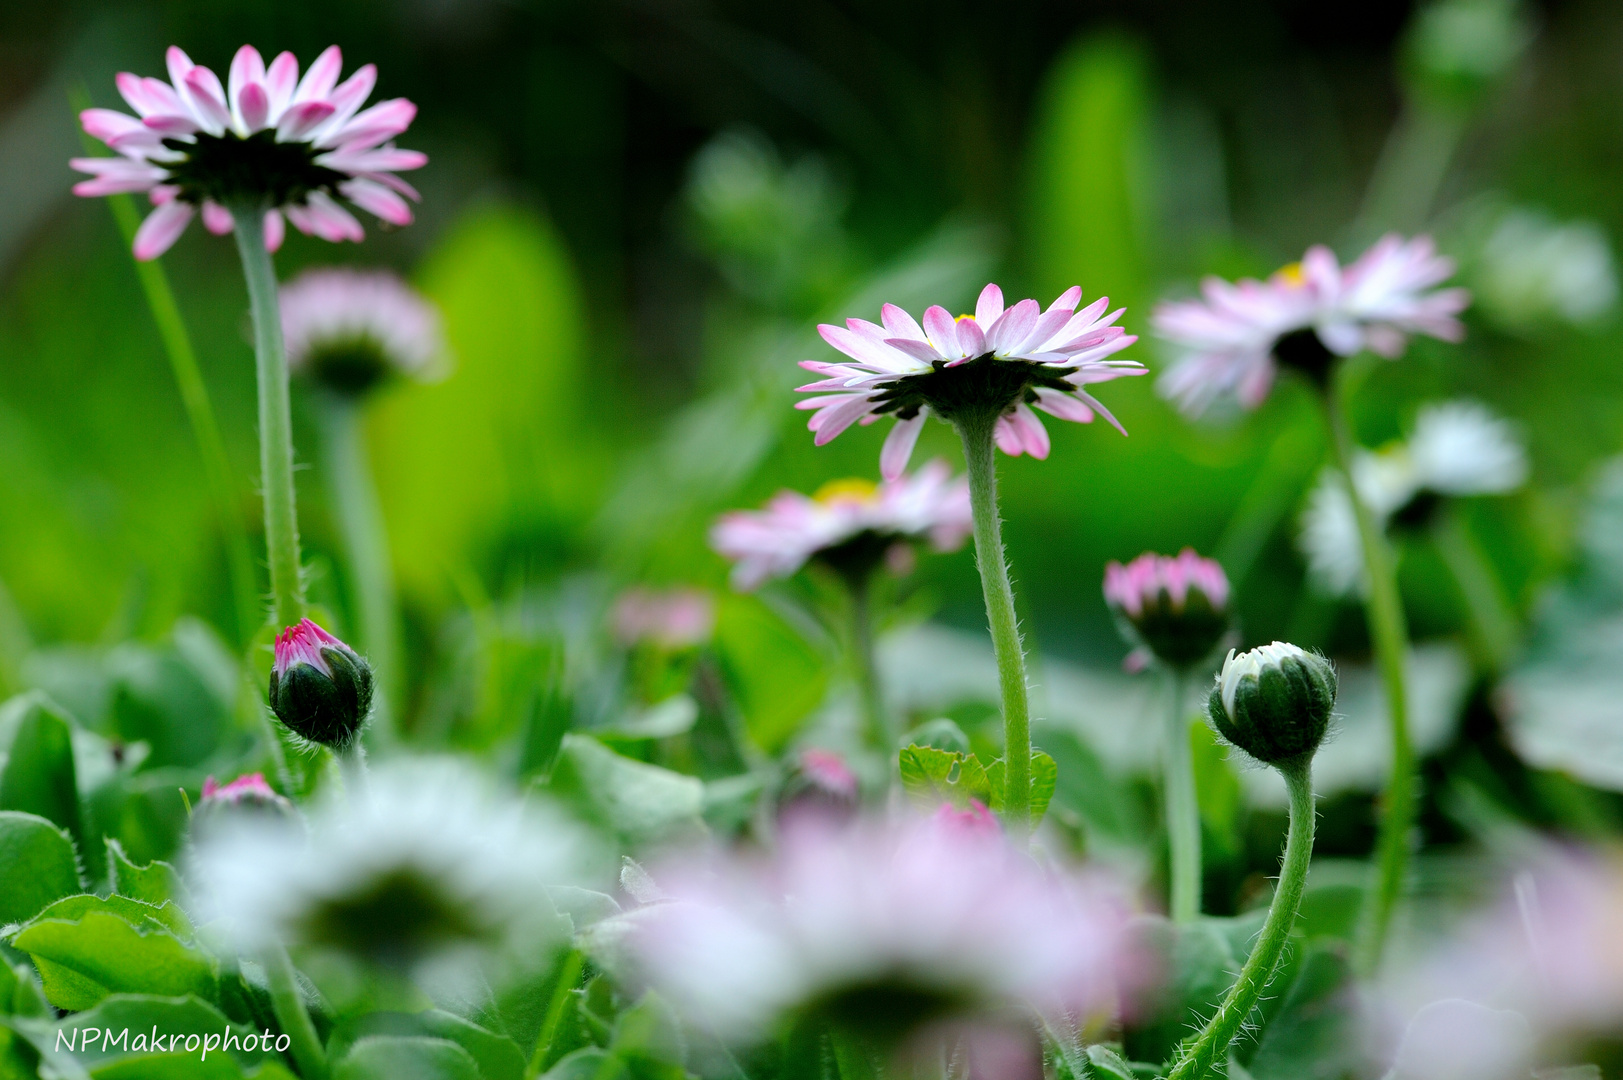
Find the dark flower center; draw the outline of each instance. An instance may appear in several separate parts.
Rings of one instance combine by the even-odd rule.
[[[883,1044],[897,1040],[926,1023],[953,1015],[967,1005],[966,995],[956,994],[945,988],[922,985],[908,978],[906,973],[898,972],[887,976],[882,975],[868,982],[842,987],[812,1004],[810,1011],[838,1027],[859,1034]]]
[[[1195,664],[1211,656],[1228,631],[1229,621],[1226,612],[1216,610],[1203,590],[1191,587],[1182,606],[1175,605],[1169,592],[1163,588],[1154,599],[1146,598],[1138,616],[1126,616],[1140,641],[1165,663],[1180,668]]]
[[[1314,385],[1322,389],[1328,386],[1329,374],[1336,357],[1323,343],[1312,328],[1303,328],[1284,335],[1276,342],[1273,351],[1274,359],[1282,366],[1294,369],[1307,376]]]
[[[321,190],[336,194],[336,186],[348,178],[346,174],[315,163],[315,158],[326,151],[306,142],[277,142],[274,130],[266,129],[243,139],[230,131],[220,137],[198,132],[194,143],[172,138],[163,140],[166,146],[187,156],[183,160],[167,165],[171,182],[180,188],[179,199],[196,205],[209,198],[223,205],[246,202],[274,205],[303,204],[311,192]]]
[[[1390,522],[1394,531],[1421,532],[1431,524],[1441,506],[1443,498],[1440,494],[1429,489],[1422,489],[1391,515]]]
[[[894,533],[865,530],[835,545],[819,550],[812,558],[828,566],[849,582],[861,585],[884,561],[891,548],[899,542],[906,542],[906,538]]]
[[[308,941],[361,955],[384,965],[406,966],[438,949],[488,939],[496,929],[473,912],[469,905],[454,900],[427,875],[415,868],[406,866],[390,869],[356,892],[326,899],[306,913],[297,932]]]
[[[1005,360],[986,354],[950,368],[945,361],[934,361],[930,372],[902,377],[893,382],[879,384],[877,413],[895,413],[899,419],[912,419],[924,405],[948,421],[962,414],[1002,413],[1020,401],[1031,403],[1037,400],[1036,389],[1046,387],[1068,392],[1075,388],[1062,377],[1072,369],[1061,369],[1019,360]]]
[[[359,397],[376,385],[389,373],[390,367],[383,347],[369,335],[359,335],[353,338],[325,343],[311,350],[307,362],[306,376],[337,393],[349,397]]]

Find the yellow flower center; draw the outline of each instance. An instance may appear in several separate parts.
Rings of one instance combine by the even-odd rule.
[[[1303,273],[1301,261],[1297,261],[1284,266],[1277,271],[1275,276],[1294,286],[1299,286],[1305,283],[1305,277]]]
[[[821,486],[813,496],[816,501],[826,504],[841,502],[863,502],[871,500],[877,491],[877,485],[871,481],[859,478],[845,478],[830,481]]]

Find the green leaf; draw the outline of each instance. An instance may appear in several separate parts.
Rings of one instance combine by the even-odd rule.
[[[961,809],[967,808],[973,799],[991,807],[993,792],[985,769],[973,754],[965,754],[916,745],[911,745],[899,751],[898,762],[903,789],[919,806],[928,809],[945,802]]]
[[[50,1017],[53,1012],[32,972],[24,965],[14,966],[0,957],[0,1016],[37,1017]]]
[[[630,1073],[624,1061],[616,1055],[597,1047],[584,1047],[565,1056],[544,1074],[544,1080],[630,1080]]]
[[[647,1066],[668,1066],[679,1076],[688,1051],[680,1020],[671,1005],[651,989],[644,993],[636,1004],[622,1012],[616,1021],[610,1043],[610,1050],[629,1062],[639,1074],[645,1073]]]
[[[453,1042],[465,1050],[474,1061],[483,1080],[522,1080],[525,1063],[522,1053],[515,1042],[506,1036],[497,1035],[463,1018],[438,1010],[430,1010],[419,1013],[382,1012],[369,1013],[355,1019],[334,1035],[328,1053],[343,1058],[351,1046],[365,1039],[380,1036],[427,1037]]]
[[[144,992],[172,997],[192,993],[211,1000],[216,993],[216,972],[213,960],[166,930],[137,928],[114,914],[93,910],[74,922],[53,919],[31,924],[12,940],[16,948],[31,955],[43,978],[47,998],[60,1009],[78,1010],[90,1008],[114,992]]]
[[[143,866],[138,866],[130,860],[118,839],[109,837],[106,841],[108,861],[108,879],[117,894],[157,906],[169,901],[180,904],[190,898],[174,866],[159,859]]]
[[[829,673],[826,659],[793,627],[757,597],[731,595],[718,602],[714,645],[729,687],[745,719],[749,734],[768,754],[781,751],[806,718],[826,697]]]
[[[0,810],[20,811],[48,819],[84,843],[83,818],[79,801],[72,744],[72,721],[42,693],[32,692],[13,699],[0,708],[0,731],[12,731],[5,767],[0,772]]]
[[[563,739],[560,755],[546,788],[577,810],[584,818],[613,832],[627,846],[635,848],[652,843],[700,836],[706,831],[701,819],[704,802],[704,784],[698,779],[619,755],[594,739],[572,733]]]
[[[64,898],[53,903],[37,915],[28,925],[47,920],[77,922],[90,912],[104,912],[122,918],[132,926],[143,929],[155,928],[169,931],[184,940],[190,940],[195,934],[186,914],[172,903],[153,905],[116,895],[104,897],[94,894],[81,894]]]
[[[25,921],[59,898],[81,892],[83,888],[74,847],[66,833],[43,817],[15,811],[0,811],[0,926]]]
[[[1103,1045],[1093,1045],[1086,1048],[1087,1066],[1092,1080],[1138,1080],[1131,1065],[1117,1052]]]
[[[1057,781],[1057,764],[1053,758],[1041,750],[1034,750],[1031,758],[1030,801],[1031,826],[1035,828],[1041,821],[1053,796]],[[1004,801],[1004,760],[998,759],[986,768],[987,779],[991,788],[992,808],[1001,811]]]
[[[423,1036],[376,1035],[359,1039],[332,1069],[332,1080],[481,1080],[477,1062],[465,1048],[448,1039]]]
[[[1107,769],[1094,750],[1072,730],[1046,725],[1034,732],[1034,738],[1055,758],[1057,770],[1054,804],[1099,836],[1119,844],[1141,843],[1147,840],[1150,829],[1142,798],[1137,790],[1124,781],[1118,771]]]
[[[255,1028],[231,1023],[218,1009],[194,996],[167,997],[143,994],[120,994],[107,997],[97,1007],[52,1021],[29,1021],[19,1027],[57,1072],[68,1077],[123,1058],[160,1064],[155,1075],[169,1075],[169,1050],[182,1051],[188,1036],[197,1035],[199,1044],[186,1056],[194,1066],[210,1064],[217,1057],[240,1066],[256,1066],[269,1060],[259,1049]],[[253,1050],[246,1049],[243,1038],[254,1035]],[[158,1044],[151,1042],[155,1036],[162,1036]]]
[[[1189,723],[1189,735],[1199,811],[1208,861],[1231,861],[1243,855],[1242,824],[1246,806],[1242,785],[1228,757],[1228,752],[1219,742],[1211,727],[1197,718]]]
[[[1135,1061],[1165,1062],[1170,1059],[1179,1042],[1209,1017],[1232,983],[1246,956],[1236,948],[1230,920],[1204,918],[1192,924],[1180,926],[1155,915],[1134,920],[1133,935],[1146,956],[1154,957],[1154,969],[1165,973],[1165,977],[1124,1010],[1131,1019],[1123,1027],[1124,1056]],[[1251,933],[1257,929],[1257,920],[1246,920]]]
[[[1327,1080],[1357,1073],[1367,1064],[1360,1037],[1356,990],[1348,962],[1338,950],[1318,945],[1307,950],[1288,989],[1278,998],[1279,1004],[1262,1029],[1245,1064],[1254,1080]]]

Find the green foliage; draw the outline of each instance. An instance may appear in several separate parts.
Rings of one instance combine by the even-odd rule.
[[[78,921],[91,912],[104,912],[117,916],[133,926],[144,930],[155,928],[167,930],[183,940],[189,941],[194,935],[193,927],[184,912],[172,902],[157,904],[147,903],[117,895],[101,896],[94,894],[82,894],[63,898],[48,906],[26,924],[23,929],[46,920]]]
[[[62,830],[44,818],[16,811],[0,811],[0,926],[28,920],[55,900],[83,891],[77,856],[71,840]]]
[[[474,1061],[480,1080],[522,1080],[525,1063],[522,1053],[512,1039],[495,1034],[461,1017],[438,1009],[418,1013],[376,1012],[365,1014],[340,1027],[329,1041],[329,1056],[336,1060],[345,1060],[359,1047],[363,1060],[409,1052],[397,1046],[388,1052],[369,1048],[381,1037],[447,1041],[461,1048]],[[439,1050],[431,1050],[428,1057],[438,1060],[442,1055]]]
[[[358,1040],[332,1067],[332,1080],[482,1080],[478,1065],[473,1056],[459,1044],[448,1039],[427,1036],[371,1035]]]
[[[9,731],[10,741],[0,779],[0,810],[20,811],[48,819],[72,835],[82,846],[85,841],[73,753],[71,720],[45,696],[36,692],[17,697],[0,708],[0,735]]]
[[[658,841],[671,841],[703,835],[704,784],[698,779],[619,755],[591,737],[571,734],[563,737],[561,752],[546,788],[589,821],[609,831],[623,844],[633,850]]]
[[[945,802],[965,810],[973,799],[994,811],[1001,810],[1004,800],[1004,762],[999,759],[984,767],[973,753],[953,752],[914,744],[900,750],[898,760],[903,789],[922,807],[931,808]],[[1058,772],[1054,759],[1042,751],[1034,751],[1031,770],[1031,812],[1033,826],[1041,821],[1055,790]]]
[[[116,1062],[129,1062],[129,1072],[143,1076],[142,1065],[153,1068],[152,1076],[191,1075],[185,1071],[185,1059],[195,1068],[207,1065],[200,1043],[210,1039],[213,1049],[205,1056],[236,1063],[239,1070],[221,1075],[240,1076],[243,1070],[274,1060],[277,1055],[242,1049],[242,1037],[256,1033],[254,1028],[233,1023],[209,1003],[190,995],[114,994],[91,1008],[59,1019],[30,1021],[17,1025],[54,1070],[65,1076],[82,1076]],[[200,1044],[183,1060],[179,1053],[188,1036],[197,1036]],[[164,1053],[154,1049],[151,1040],[154,1032],[163,1037]],[[176,1055],[167,1055],[171,1035],[175,1038]]]
[[[106,910],[88,910],[72,919],[52,919],[33,922],[12,939],[12,946],[32,957],[42,976],[47,998],[60,1009],[89,1009],[112,993],[150,993],[168,996],[195,994],[209,1000],[215,997],[217,965],[210,956],[166,930],[150,924],[139,927]]]
[[[115,894],[156,906],[171,900],[183,905],[189,900],[189,895],[174,866],[159,859],[139,867],[130,860],[117,839],[107,837],[108,880]]]
[[[725,669],[727,681],[744,716],[751,738],[769,754],[781,750],[803,719],[823,700],[828,684],[827,662],[798,632],[763,603],[754,597],[728,596],[719,603],[714,643]]]

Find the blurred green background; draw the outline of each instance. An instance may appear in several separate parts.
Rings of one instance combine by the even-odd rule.
[[[233,619],[223,540],[166,356],[106,204],[71,198],[75,91],[113,107],[115,70],[158,73],[170,42],[222,72],[241,42],[309,57],[338,41],[349,65],[377,62],[380,97],[409,96],[421,113],[402,143],[428,152],[419,222],[342,248],[293,234],[276,261],[284,279],[306,265],[346,262],[395,266],[443,307],[457,368],[444,384],[393,388],[373,404],[368,428],[401,585],[409,650],[405,727],[475,744],[505,730],[503,666],[547,665],[522,647],[463,673],[469,639],[569,603],[635,582],[705,585],[722,597],[717,649],[756,736],[776,746],[822,701],[831,663],[771,603],[731,596],[704,532],[718,512],[847,475],[874,476],[883,424],[815,450],[792,403],[800,359],[831,357],[814,323],[876,312],[882,301],[966,310],[986,279],[1047,302],[1072,283],[1129,306],[1123,324],[1146,337],[1129,354],[1158,371],[1170,357],[1146,332],[1155,300],[1190,292],[1201,274],[1265,274],[1321,241],[1349,259],[1384,228],[1433,231],[1478,295],[1465,345],[1415,342],[1404,361],[1376,368],[1358,398],[1359,437],[1370,446],[1397,436],[1425,400],[1474,396],[1522,424],[1535,470],[1527,491],[1466,508],[1506,594],[1523,615],[1573,564],[1578,521],[1598,462],[1623,448],[1623,373],[1611,240],[1623,226],[1623,7],[1605,2],[1327,5],[1307,2],[1009,3],[457,0],[236,2],[81,0],[0,10],[0,647],[3,688],[80,686],[82,719],[107,713],[143,684],[106,657],[132,638],[184,659],[198,650],[195,615],[233,652],[253,636]],[[1356,661],[1367,652],[1361,610],[1313,591],[1293,543],[1298,512],[1326,454],[1318,414],[1303,388],[1286,382],[1256,415],[1188,424],[1140,378],[1101,392],[1131,433],[1054,422],[1051,459],[1001,459],[1008,541],[1030,643],[1045,655],[1112,670],[1124,652],[1099,595],[1104,562],[1189,544],[1227,563],[1248,643],[1286,637]],[[243,286],[232,245],[193,229],[165,259],[226,437],[243,523],[257,530],[252,363]],[[300,512],[314,595],[343,633],[351,606],[307,401],[296,398]],[[1461,639],[1467,613],[1425,540],[1403,546],[1403,582],[1417,639]],[[984,624],[971,555],[922,559],[907,611],[973,631]],[[1493,744],[1497,704],[1482,678],[1464,731]],[[950,430],[935,424],[917,454],[960,459]],[[75,664],[97,667],[116,691],[53,675]]]

